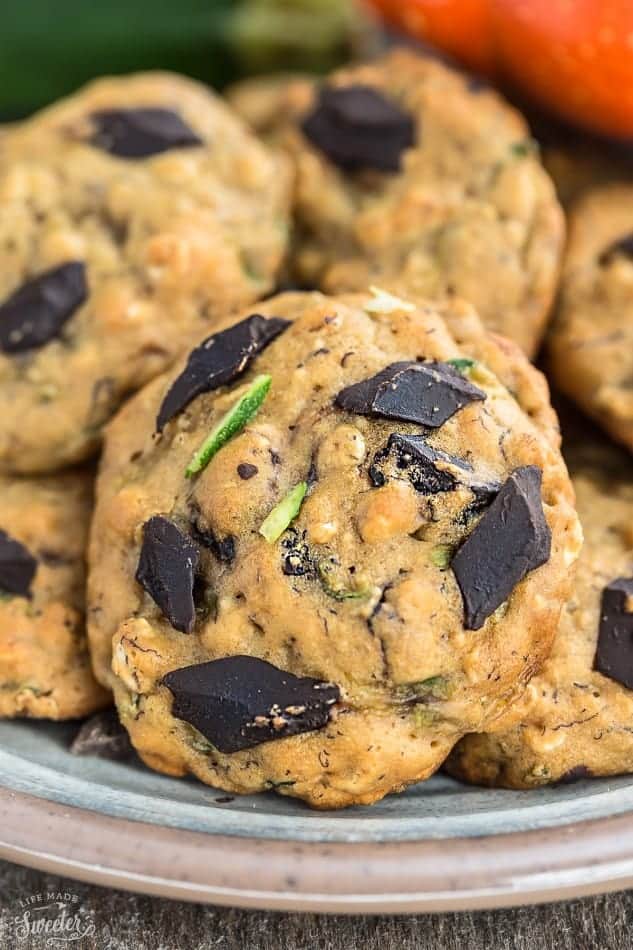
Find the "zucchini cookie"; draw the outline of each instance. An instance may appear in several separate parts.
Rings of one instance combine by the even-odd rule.
[[[67,719],[85,716],[110,702],[109,694],[93,678],[85,633],[85,556],[89,519],[92,508],[92,476],[83,472],[69,472],[61,475],[27,479],[0,477],[0,717],[24,716],[53,719]]]
[[[372,63],[340,70],[322,86],[292,76],[285,84],[270,79],[258,92],[247,85],[234,88],[230,99],[266,138],[286,148],[296,167],[295,207],[296,229],[293,263],[299,283],[332,292],[366,289],[372,282],[406,293],[436,297],[455,294],[472,301],[487,327],[517,341],[530,356],[534,354],[542,337],[556,285],[564,231],[563,217],[550,179],[541,165],[525,120],[496,93],[432,59],[399,49]]]
[[[374,293],[335,298],[313,293],[279,295],[195,348],[174,373],[154,381],[124,407],[108,429],[90,551],[90,635],[97,676],[114,689],[120,715],[138,752],[151,767],[176,775],[192,772],[211,785],[242,794],[272,788],[325,808],[370,802],[434,773],[463,732],[485,728],[522,689],[549,651],[580,541],[570,482],[557,448],[558,436],[544,381],[514,345],[486,334],[469,304],[414,304],[375,289]]]
[[[231,85],[224,91],[224,95],[232,109],[252,128],[269,143],[277,145],[285,123],[291,118],[294,122],[313,105],[317,80],[314,76],[288,73],[274,73],[269,75],[258,76],[241,80]]]
[[[615,446],[595,442],[571,447],[567,455],[585,537],[571,597],[563,611],[552,654],[509,715],[499,721],[493,734],[466,737],[455,749],[449,761],[449,772],[476,783],[521,788],[600,775],[613,775],[633,771],[633,612],[633,465]]]
[[[560,305],[549,335],[549,367],[558,387],[617,440],[633,451],[633,186],[621,184],[594,189],[575,205],[570,217],[570,233],[560,292]]]
[[[183,349],[183,336],[202,333],[220,315],[245,305],[270,291],[286,248],[290,178],[287,158],[272,154],[211,91],[176,75],[156,73],[101,80],[8,131],[0,140],[0,399],[12,408],[0,421],[0,471],[27,473],[44,472],[84,458],[98,447],[102,426],[127,394],[164,370]]]

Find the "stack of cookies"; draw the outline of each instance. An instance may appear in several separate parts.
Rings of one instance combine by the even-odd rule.
[[[80,717],[112,701],[109,693],[93,679],[86,638],[85,555],[93,506],[94,458],[100,447],[104,427],[129,395],[170,366],[192,336],[196,338],[220,318],[270,292],[286,248],[290,177],[288,163],[269,153],[215,95],[185,79],[155,74],[99,81],[72,98],[7,131],[0,139],[0,398],[3,409],[0,420],[0,714],[58,718]]]
[[[0,715],[77,719],[111,702],[144,763],[169,775],[193,774],[214,787],[241,794],[273,789],[323,809],[370,802],[430,776],[443,764],[469,780],[522,787],[565,778],[633,770],[628,721],[633,694],[633,469],[615,447],[577,423],[563,461],[559,426],[545,378],[531,363],[544,339],[556,383],[615,437],[633,448],[633,400],[625,346],[633,295],[633,243],[626,230],[629,196],[622,185],[580,199],[564,257],[564,215],[524,120],[500,96],[434,60],[397,50],[368,65],[350,66],[318,85],[309,79],[259,80],[232,91],[228,106],[187,79],[157,74],[101,81],[0,136],[0,396],[6,403],[0,426]]]

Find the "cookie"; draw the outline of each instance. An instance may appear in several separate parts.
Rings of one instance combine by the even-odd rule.
[[[578,563],[572,594],[563,611],[552,654],[511,712],[502,718],[492,734],[466,737],[455,749],[449,761],[450,772],[475,783],[524,788],[589,777],[633,772],[633,737],[630,730],[633,713],[633,615],[630,610],[633,587],[633,467],[625,455],[604,441],[587,441],[571,446],[567,453],[585,540]]]
[[[484,728],[517,695],[548,653],[579,541],[570,485],[557,448],[559,436],[544,380],[514,345],[486,334],[469,304],[418,304],[379,292],[335,298],[313,293],[280,295],[243,314],[239,323],[201,344],[172,373],[153,382],[126,405],[108,429],[90,550],[90,636],[97,675],[114,690],[120,715],[138,752],[149,766],[176,776],[191,772],[209,784],[240,794],[272,788],[321,808],[366,803],[432,774],[464,731]],[[209,383],[201,386],[203,363]]]
[[[559,389],[597,421],[609,434],[633,450],[633,242],[633,186],[614,185],[592,190],[575,204],[570,216],[570,232],[560,291],[560,304],[548,338],[548,361],[551,374]]]
[[[296,233],[293,261],[297,283],[333,292],[366,289],[372,282],[405,293],[419,293],[434,297],[456,294],[473,302],[488,327],[516,341],[532,356],[541,341],[556,286],[565,225],[552,183],[541,166],[525,120],[497,94],[437,61],[400,49],[368,65],[352,66],[334,74],[321,86],[291,77],[285,85],[271,79],[258,90],[244,85],[232,91],[231,100],[267,139],[285,147],[296,167],[295,205]]]
[[[290,172],[286,160],[269,152],[212,92],[178,75],[151,73],[101,80],[8,131],[0,140],[0,399],[12,408],[0,421],[0,471],[26,473],[44,472],[84,458],[98,447],[102,426],[129,393],[164,370],[182,350],[187,335],[203,333],[221,315],[269,293],[286,247]]]
[[[252,128],[268,142],[276,143],[278,135],[282,135],[289,116],[294,121],[309,110],[313,104],[317,80],[313,76],[288,73],[275,73],[241,80],[229,86],[224,92],[224,96],[233,110]]]
[[[0,477],[0,717],[24,716],[59,720],[84,716],[110,703],[110,695],[93,678],[85,633],[85,551],[92,504],[92,476],[86,473],[71,472],[60,475],[27,479]]]

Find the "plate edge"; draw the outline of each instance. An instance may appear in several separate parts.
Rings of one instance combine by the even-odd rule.
[[[114,818],[0,788],[0,856],[16,863],[100,885],[175,899],[255,909],[336,913],[410,913],[492,908],[565,899],[627,888],[633,884],[633,816],[600,819],[557,828],[491,836],[435,841],[344,844],[327,844],[218,836]]]

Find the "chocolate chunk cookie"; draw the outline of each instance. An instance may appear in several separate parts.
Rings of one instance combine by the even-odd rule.
[[[183,349],[186,337],[212,327],[218,316],[265,295],[271,288],[286,247],[289,174],[287,158],[270,153],[211,91],[176,75],[154,73],[98,81],[68,99],[9,129],[0,141],[0,399],[12,408],[0,420],[0,471],[26,473],[45,472],[86,457],[98,446],[103,425],[129,393],[164,370]]]
[[[564,608],[551,655],[540,674],[534,677],[519,702],[501,719],[492,734],[466,737],[455,749],[449,761],[450,772],[475,783],[521,788],[602,775],[633,772],[633,574],[633,465],[618,449],[600,441],[587,442],[572,446],[567,453],[585,538],[570,599]]]
[[[633,451],[633,186],[613,185],[592,190],[575,205],[570,215],[570,238],[563,271],[559,309],[549,334],[549,367],[559,388],[615,438]]]
[[[59,720],[84,716],[109,703],[109,695],[93,678],[84,627],[85,581],[84,561],[89,519],[92,507],[92,477],[86,473],[69,472],[62,475],[25,479],[0,477],[0,717],[26,716]]]
[[[557,447],[558,433],[543,379],[514,345],[485,333],[469,304],[419,304],[379,292],[335,298],[315,293],[280,295],[242,314],[239,323],[201,344],[172,373],[153,382],[126,406],[108,429],[90,552],[90,634],[98,676],[114,689],[121,718],[145,762],[174,776],[192,772],[209,784],[238,793],[273,788],[323,808],[370,802],[432,774],[464,731],[485,728],[522,689],[548,652],[580,541],[572,493]],[[174,390],[184,392],[204,353],[209,383],[159,427]],[[235,360],[231,338],[241,340],[257,318],[260,343],[243,362]]]
[[[230,85],[224,92],[225,97],[234,111],[260,135],[270,142],[277,143],[278,137],[283,134],[284,126],[290,116],[294,122],[311,108],[315,93],[316,80],[314,76],[289,73],[275,73],[268,75],[262,75],[242,80]]]
[[[333,292],[365,289],[372,283],[435,297],[457,294],[473,302],[487,326],[517,341],[530,356],[535,353],[542,336],[556,285],[563,238],[563,220],[552,183],[541,166],[525,120],[491,89],[476,87],[461,74],[436,61],[400,49],[368,65],[350,67],[334,74],[321,86],[300,77],[239,86],[230,92],[231,101],[265,138],[287,149],[296,166],[294,266],[298,283]]]

